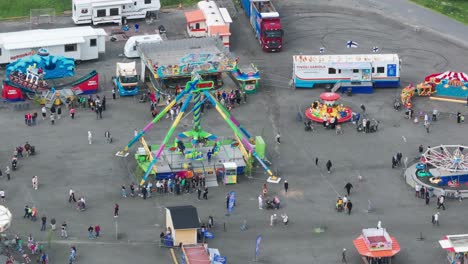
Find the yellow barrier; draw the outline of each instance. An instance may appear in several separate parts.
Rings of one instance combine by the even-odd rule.
[[[170,250],[172,258],[174,264],[178,264],[177,257],[176,259],[175,253],[173,248],[170,249]]]

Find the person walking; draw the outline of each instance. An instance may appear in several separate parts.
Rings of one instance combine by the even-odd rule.
[[[146,187],[143,185],[141,188],[142,193],[144,201],[145,200],[147,199],[147,193],[148,195]]]
[[[424,124],[427,134],[428,133],[430,133],[430,122],[429,121]]]
[[[4,202],[6,201],[5,196],[5,191],[2,189],[0,189],[0,197],[3,203]]]
[[[342,253],[342,263],[347,263],[346,254],[346,250],[347,252],[346,248],[343,248]]]
[[[287,180],[285,180],[284,183],[284,190],[286,194],[288,192],[289,184]]]
[[[51,230],[54,231],[56,230],[56,219],[54,218],[53,217],[50,221]]]
[[[208,187],[205,187],[204,190],[203,195],[203,199],[208,200]]]
[[[41,109],[42,117],[43,120],[47,119],[46,118],[47,110],[45,106],[44,105]]]
[[[130,196],[133,197],[135,196],[135,189],[133,181],[130,185]]]
[[[201,196],[202,190],[201,192],[201,187],[198,187],[197,192],[197,196],[199,201]]]
[[[281,142],[280,138],[281,139],[280,133],[278,132],[275,138],[276,138],[277,145],[278,144],[282,143]]]
[[[47,219],[45,215],[44,214],[41,218],[41,223],[42,223],[41,227],[41,231],[45,231],[46,229],[46,225]]]
[[[261,194],[258,196],[258,206],[261,211],[263,208],[263,198]]]
[[[116,203],[114,207],[114,216],[116,219],[119,215],[119,205]]]
[[[460,124],[461,122],[461,113],[459,112],[457,112],[457,123]]]
[[[121,195],[123,198],[127,198],[127,195],[125,186],[122,185],[121,190]]]
[[[68,237],[67,230],[67,222],[66,224],[65,220],[61,226],[61,237],[67,238]]]
[[[33,176],[32,179],[32,186],[34,190],[38,190],[38,176]]]
[[[326,164],[327,172],[330,173],[331,172],[332,164],[331,160],[328,160]]]
[[[57,112],[57,117],[60,121],[61,117],[62,111],[61,107],[58,107]]]
[[[116,89],[117,88],[113,87],[112,92],[112,97],[114,101],[116,98]]]
[[[445,206],[444,204],[445,200],[445,196],[441,195],[440,197],[439,195],[438,201],[438,205],[437,209],[440,209],[440,207],[444,208],[442,209],[445,210]]]
[[[23,218],[29,218],[29,209],[30,209],[28,205],[25,205],[24,212],[25,212]]]
[[[92,135],[91,131],[88,131],[88,140],[90,146],[92,143]]]
[[[318,166],[319,159],[317,156],[315,159],[315,165]]]
[[[70,189],[69,192],[69,200],[68,198],[69,203],[72,201],[76,203],[76,200],[75,195],[73,189]]]
[[[421,185],[417,184],[415,186],[415,197],[418,198],[420,197],[420,191],[422,187]]]
[[[348,200],[347,205],[346,203],[346,207],[348,211],[348,215],[350,215],[352,210],[353,205],[351,201],[352,200]]]
[[[72,107],[71,108],[69,111],[70,116],[73,120],[75,116],[75,109],[76,108]]]
[[[7,180],[9,181],[11,178],[10,174],[10,170],[9,166],[6,166],[5,171],[6,176],[7,174]]]
[[[94,239],[94,230],[93,226],[89,226],[88,231],[88,238],[91,239],[89,240]]]
[[[439,217],[440,213],[439,212],[435,213],[432,217],[432,221],[433,225],[435,225],[439,226]]]
[[[350,191],[353,187],[353,185],[349,182],[343,187],[346,189],[348,197],[350,195]]]
[[[425,195],[425,204],[428,205],[429,205],[430,199],[429,192],[426,192]]]
[[[418,149],[420,154],[422,154],[424,150],[424,148],[422,144],[420,145],[419,145]]]
[[[95,235],[96,238],[100,236],[100,233],[101,229],[99,225],[97,225],[94,227]]]
[[[231,194],[227,193],[226,198],[226,208],[229,212],[229,205],[230,195]]]

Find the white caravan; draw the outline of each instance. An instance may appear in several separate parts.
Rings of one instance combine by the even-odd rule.
[[[42,29],[3,33],[0,34],[0,64],[6,64],[17,60],[24,57],[36,54],[39,48],[45,48],[51,55],[62,56],[80,61],[98,59],[100,53],[105,53],[106,32],[102,29],[95,29],[89,26],[84,27],[61,28],[51,29]]]
[[[151,35],[145,35],[133,36],[128,39],[124,47],[124,55],[128,58],[138,58],[139,56],[138,51],[137,49],[139,44],[143,43],[154,42],[161,42],[163,41],[162,37],[158,34],[155,34]]]
[[[72,18],[75,24],[88,24],[92,23],[93,25],[109,23],[114,23],[121,24],[123,20],[140,19],[150,16],[156,15],[156,13],[160,8],[160,0],[72,0]]]

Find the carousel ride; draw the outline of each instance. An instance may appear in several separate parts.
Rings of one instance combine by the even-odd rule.
[[[465,100],[468,95],[468,74],[461,72],[457,72],[448,71],[441,73],[437,73],[426,76],[423,82],[417,85],[418,96],[429,96],[436,97],[440,99],[444,98],[451,99],[449,98]]]
[[[202,160],[209,153],[204,153],[196,146],[206,145],[210,142],[214,142],[213,147],[208,150],[213,157],[217,155],[221,146],[218,142],[217,136],[211,133],[204,131],[201,126],[201,105],[206,102],[211,103],[234,133],[237,142],[232,144],[234,148],[237,147],[244,153],[254,158],[258,161],[269,175],[268,182],[279,183],[281,178],[274,176],[270,169],[261,158],[254,148],[249,134],[231,114],[209,92],[214,86],[213,81],[202,81],[200,76],[196,73],[192,73],[192,80],[187,83],[184,90],[173,100],[127,144],[122,151],[117,152],[116,156],[124,157],[128,156],[129,149],[137,142],[163,117],[168,113],[170,109],[181,102],[183,102],[182,106],[174,121],[163,140],[155,152],[150,152],[150,162],[141,180],[140,185],[144,184],[151,173],[157,171],[156,164],[166,150],[184,155],[187,160]],[[193,129],[178,134],[173,145],[169,143],[176,128],[187,110],[189,105],[193,101],[194,104],[193,109]],[[187,143],[190,143],[191,149],[186,148]]]
[[[314,101],[310,107],[305,112],[305,116],[309,119],[313,121],[322,123],[325,116],[329,120],[334,117],[336,118],[338,123],[341,123],[350,121],[352,117],[352,111],[350,108],[338,103],[340,96],[339,94],[331,92],[325,92],[320,95],[320,101]]]
[[[422,154],[421,162],[416,165],[417,170],[416,175],[421,178],[428,177],[430,183],[439,186],[460,187],[464,184],[468,188],[468,155],[464,152],[468,152],[468,147],[461,145],[442,145],[429,148]]]

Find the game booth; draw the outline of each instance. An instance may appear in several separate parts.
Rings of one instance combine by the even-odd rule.
[[[468,234],[461,234],[457,235],[446,235],[443,239],[439,241],[440,246],[447,251],[447,263],[452,264],[468,264]]]
[[[327,118],[328,121],[333,117],[337,118],[337,123],[342,123],[350,121],[352,117],[352,111],[350,108],[338,103],[340,96],[338,93],[326,92],[320,94],[320,101],[314,101],[310,107],[305,112],[305,116],[309,119],[316,122],[322,123],[325,115]]]
[[[256,66],[253,64],[248,65],[250,66],[243,66],[241,67],[237,66],[236,69],[229,73],[231,77],[240,88],[241,90],[247,94],[252,94],[257,93],[258,87],[259,87],[260,73]]]
[[[366,229],[362,229],[361,235],[353,241],[354,244],[362,259],[364,264],[391,264],[394,256],[400,252],[400,246],[395,238],[389,235],[385,228],[368,228]]]

